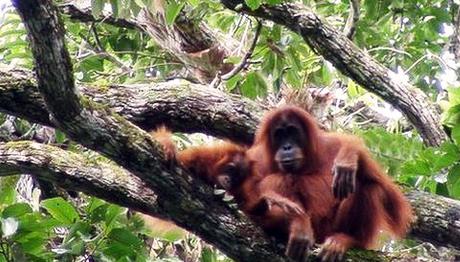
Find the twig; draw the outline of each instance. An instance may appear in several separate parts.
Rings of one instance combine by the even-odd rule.
[[[257,26],[254,38],[249,49],[245,55],[240,63],[236,66],[228,73],[219,77],[223,80],[227,80],[231,78],[240,72],[246,65],[248,61],[252,55],[258,40],[262,28],[262,24],[258,19],[257,21]]]
[[[358,0],[350,0],[350,11],[343,32],[346,36],[348,39],[352,40],[356,31],[356,25],[359,19],[360,13],[360,1]]]
[[[102,45],[100,41],[98,33],[96,27],[95,29],[95,25],[94,21],[91,25],[90,29],[92,32],[94,36],[97,50],[100,51],[104,51],[105,53],[105,50]],[[88,41],[87,41],[88,43],[90,42]]]
[[[239,18],[236,25],[233,30],[231,34],[231,35],[233,38],[239,28],[241,24],[243,19],[244,19],[244,15],[243,14],[239,14],[240,17]]]
[[[17,140],[30,139],[29,135],[30,136],[33,137],[33,132],[37,129],[38,125],[39,124],[34,123],[31,127],[25,134],[21,135],[19,139]]]
[[[85,49],[89,51],[91,53],[75,57],[79,60],[82,60],[90,56],[97,56],[110,61],[121,68],[122,69],[124,74],[128,74],[130,75],[134,74],[134,71],[131,66],[127,65],[121,60],[117,57],[105,51],[101,45],[99,40],[96,40],[96,46],[92,45],[88,40],[83,40],[83,41],[86,45],[85,44]],[[82,44],[76,40],[69,34],[67,34],[68,39],[69,39],[78,44]],[[95,31],[93,31],[95,38],[99,39],[96,32],[95,29],[90,29]],[[77,64],[81,62],[79,61],[78,60]],[[83,37],[82,35],[82,39],[86,39]]]

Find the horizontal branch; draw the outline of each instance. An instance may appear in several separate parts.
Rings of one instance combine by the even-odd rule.
[[[315,51],[335,66],[340,72],[349,77],[369,91],[378,95],[402,112],[417,129],[426,144],[435,146],[440,144],[448,138],[441,125],[439,109],[433,105],[428,97],[421,91],[399,77],[359,48],[349,39],[339,31],[334,28],[305,6],[294,3],[288,3],[277,5],[263,5],[255,11],[246,6],[244,0],[221,0],[220,2],[228,8],[235,11],[270,20],[278,24],[283,25],[302,36],[306,43]]]
[[[415,212],[417,218],[412,227],[411,235],[421,240],[445,246],[451,246],[460,249],[460,203],[459,201],[436,195],[434,195],[424,192],[412,191],[405,194],[407,195]]]
[[[151,130],[160,124],[165,124],[176,131],[189,133],[196,132],[202,132],[210,135],[248,144],[252,141],[256,125],[259,121],[263,111],[262,107],[250,100],[228,94],[205,85],[193,84],[183,80],[174,80],[168,82],[139,85],[113,85],[106,87],[100,87],[78,86],[79,92],[94,101],[104,105],[124,117],[129,121],[146,130]],[[50,119],[43,99],[38,91],[37,81],[31,71],[18,69],[7,69],[0,67],[0,111],[5,113],[23,118],[32,122],[50,126],[54,126]]]
[[[133,29],[137,29],[142,30],[142,26],[141,26],[134,20],[127,19],[121,18],[117,18],[113,16],[105,16],[98,19],[93,16],[91,8],[87,7],[80,8],[73,3],[64,3],[58,6],[61,12],[67,15],[72,19],[78,20],[82,22],[102,22],[119,27]]]

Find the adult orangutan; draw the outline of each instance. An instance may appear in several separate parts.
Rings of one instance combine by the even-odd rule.
[[[403,236],[408,229],[412,216],[411,207],[399,189],[372,158],[365,146],[357,137],[343,134],[325,132],[319,129],[314,119],[304,110],[290,105],[268,112],[257,131],[254,145],[246,152],[251,168],[250,176],[256,183],[242,184],[245,202],[242,209],[250,214],[254,211],[259,214],[254,217],[257,223],[261,224],[267,232],[287,242],[286,255],[297,261],[305,261],[311,246],[315,243],[323,243],[320,255],[324,261],[340,260],[345,252],[351,247],[370,248],[374,243],[379,230],[383,229],[395,236]]]

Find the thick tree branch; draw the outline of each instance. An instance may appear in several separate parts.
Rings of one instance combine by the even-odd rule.
[[[204,85],[194,84],[181,80],[175,80],[163,83],[155,83],[147,85],[114,85],[107,87],[91,87],[79,86],[80,93],[94,101],[104,105],[121,115],[131,122],[146,130],[151,130],[160,124],[165,124],[176,131],[191,133],[192,132],[201,132],[218,137],[227,138],[241,143],[250,144],[253,138],[254,131],[263,111],[262,107],[250,100],[228,94]],[[40,95],[34,75],[30,71],[18,69],[11,70],[0,67],[0,112],[21,117],[35,123],[54,126],[50,118],[43,99]]]
[[[56,184],[66,189],[79,191],[93,195],[111,202],[154,216],[159,216],[165,218],[165,213],[160,211],[162,207],[158,204],[156,194],[141,180],[137,177],[133,176],[127,171],[106,159],[96,156],[88,157],[52,146],[29,141],[21,141],[17,142],[0,143],[0,176],[15,175],[19,173],[25,173],[32,174],[42,179]]]
[[[456,61],[460,61],[460,7],[458,7],[457,10],[455,17],[453,17],[452,25],[454,29],[454,30],[453,34],[449,37],[450,39],[447,46],[449,51],[454,54]],[[456,71],[459,72],[459,70]]]
[[[253,11],[245,5],[243,0],[220,0],[227,8],[272,21],[278,24],[283,25],[302,36],[308,45],[319,54],[334,65],[340,72],[349,77],[366,89],[378,95],[401,111],[417,129],[423,138],[426,144],[436,146],[448,139],[440,123],[440,114],[437,108],[430,102],[428,97],[420,90],[412,86],[408,83],[398,78],[396,74],[386,68],[360,49],[342,33],[332,27],[306,7],[298,4],[289,3],[273,6],[263,6]]]
[[[78,20],[82,22],[102,22],[113,25],[119,27],[133,29],[137,29],[142,30],[142,28],[136,21],[127,19],[120,18],[116,18],[112,16],[104,16],[99,18],[95,18],[92,14],[90,7],[81,8],[72,3],[64,3],[59,6],[60,11],[67,15],[72,19]]]
[[[460,246],[460,203],[459,201],[439,196],[432,195],[424,192],[413,191],[406,194],[406,195],[410,201],[417,218],[412,227],[411,235],[421,240],[443,245],[452,246],[459,250]],[[426,223],[431,224],[428,227]]]

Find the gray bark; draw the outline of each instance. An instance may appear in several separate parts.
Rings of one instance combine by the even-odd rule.
[[[253,138],[255,127],[259,121],[264,110],[262,106],[248,99],[228,94],[205,85],[193,84],[184,80],[176,80],[167,82],[138,85],[113,85],[106,87],[78,86],[79,93],[93,101],[106,106],[136,125],[148,131],[153,129],[160,124],[164,124],[176,131],[191,133],[200,132],[246,144],[250,144]],[[55,127],[50,118],[43,99],[38,91],[37,82],[30,71],[18,69],[8,70],[0,68],[0,112],[21,117],[32,122]]]

